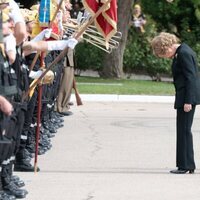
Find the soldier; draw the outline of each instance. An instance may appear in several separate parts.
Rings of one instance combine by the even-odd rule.
[[[15,182],[12,178],[12,166],[14,159],[14,155],[17,149],[17,145],[19,140],[21,129],[22,124],[23,126],[23,112],[21,109],[21,104],[17,104],[16,99],[19,95],[18,90],[18,84],[16,81],[16,75],[14,70],[11,66],[15,63],[16,57],[16,51],[15,47],[16,43],[11,30],[9,27],[9,17],[5,14],[8,3],[4,1],[4,3],[0,2],[1,8],[3,8],[3,22],[2,26],[3,28],[2,32],[5,37],[4,38],[5,52],[1,50],[1,70],[0,68],[1,74],[1,89],[6,88],[3,93],[9,99],[13,106],[14,110],[12,114],[9,118],[4,116],[1,119],[1,134],[7,138],[7,140],[12,141],[8,149],[4,149],[6,156],[5,155],[0,159],[2,159],[1,166],[2,166],[1,173],[1,182],[3,189],[7,194],[12,195],[18,198],[24,198],[28,192],[23,189],[18,188],[24,185],[24,181],[15,180]],[[8,45],[8,39],[12,40],[14,42]],[[9,60],[7,61],[3,55],[7,54]],[[6,199],[14,198],[12,196]],[[5,7],[1,6],[5,4]],[[4,199],[7,197],[1,197]]]
[[[74,51],[71,49],[69,49],[66,57],[64,62],[64,66],[63,75],[61,79],[58,95],[56,104],[56,108],[57,112],[66,116],[68,116],[72,114],[72,113],[73,112],[69,111],[70,107],[70,99],[73,85],[74,75]],[[68,1],[66,1],[65,4],[65,8],[66,8],[65,12],[66,12],[69,14],[65,16],[64,20],[63,20],[65,24],[70,23],[70,11],[72,8],[72,4]],[[67,16],[69,17],[66,17]]]
[[[12,104],[7,100],[4,96],[0,95],[0,137],[1,135],[0,140],[0,175],[1,177],[2,166],[2,162],[9,157],[9,153],[12,146],[11,147],[12,143],[11,140],[6,139],[8,138],[3,137],[3,133],[6,134],[4,120],[5,118],[10,116],[12,114],[13,108]],[[0,177],[0,199],[5,200],[14,200],[16,199],[15,196],[8,195],[8,194],[3,191],[2,181]],[[1,84],[1,94],[3,94],[2,86]]]
[[[26,36],[26,29],[23,17],[20,12],[20,10],[18,4],[13,0],[0,0],[0,10],[2,10],[8,7],[9,7],[10,11],[9,17],[13,20],[14,24],[14,35],[16,39],[16,44],[19,45],[23,42]]]
[[[63,115],[67,116],[72,115],[72,112],[70,110],[69,112],[70,106],[69,106],[71,94],[73,85],[74,73],[74,57],[73,50],[71,49],[69,49],[67,55],[66,59],[65,59],[63,75],[61,81],[58,94],[56,105],[57,112],[58,112]]]

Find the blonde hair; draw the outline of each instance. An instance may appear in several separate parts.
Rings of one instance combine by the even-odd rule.
[[[172,47],[173,44],[176,44],[180,42],[180,40],[173,34],[168,33],[164,32],[161,32],[158,36],[154,37],[152,41],[151,42],[151,46],[153,50],[153,53],[157,56],[161,55],[165,55],[166,54],[168,49],[170,48],[168,47]]]
[[[136,4],[132,7],[135,9],[141,9],[141,6],[138,4]]]

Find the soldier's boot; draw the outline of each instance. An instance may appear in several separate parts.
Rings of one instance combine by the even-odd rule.
[[[27,153],[26,155],[25,150],[22,149],[18,151],[16,155],[16,158],[14,166],[14,171],[27,172],[34,172],[34,166],[31,166],[33,165],[29,162],[31,161],[27,159]],[[37,172],[41,170],[38,167],[37,166]]]
[[[17,198],[25,198],[28,192],[26,190],[20,189],[11,181],[11,177],[9,173],[9,167],[11,166],[3,165],[2,168],[1,179],[2,187],[4,191],[7,195],[4,195],[6,199],[7,197],[9,198],[13,198],[12,196],[16,197]]]
[[[19,180],[21,179],[19,177],[15,175],[16,176],[12,175],[11,177],[11,181],[15,183],[16,186],[20,188],[24,186],[25,186],[25,184],[23,180]]]
[[[16,200],[15,196],[6,194],[3,190],[3,186],[2,183],[1,178],[0,179],[0,200]],[[1,177],[1,166],[0,168],[0,177]]]
[[[8,195],[8,194],[2,191],[0,191],[0,200],[16,200],[16,197],[12,195]]]
[[[10,181],[14,183],[18,188],[20,188],[24,186],[25,186],[25,185],[24,181],[19,179],[19,177],[17,177],[13,176],[13,161],[11,161],[9,165],[8,163],[8,172],[10,177]]]

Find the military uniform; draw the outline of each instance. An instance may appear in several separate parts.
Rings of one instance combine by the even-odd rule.
[[[74,59],[73,50],[69,48],[67,56],[65,60],[63,75],[62,77],[60,86],[57,99],[57,111],[64,114],[68,112],[70,108],[69,105],[72,89],[73,85],[74,73]]]

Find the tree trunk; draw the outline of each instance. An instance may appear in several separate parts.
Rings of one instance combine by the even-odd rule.
[[[127,39],[129,24],[131,13],[131,7],[133,0],[118,0],[118,18],[117,29],[122,33],[122,37],[120,41],[119,40],[119,45],[118,49],[114,49],[111,53],[112,54],[105,54],[103,62],[103,69],[101,73],[100,71],[100,75],[101,77],[110,78],[123,78],[123,57]]]

